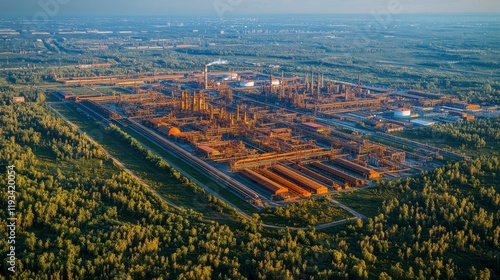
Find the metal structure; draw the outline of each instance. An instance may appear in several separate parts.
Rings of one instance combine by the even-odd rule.
[[[131,84],[130,94],[77,96],[69,94],[59,94],[63,100],[74,100],[87,112],[104,123],[113,122],[133,128],[250,202],[256,205],[262,205],[262,197],[256,188],[262,188],[272,195],[288,199],[321,195],[347,187],[365,186],[371,181],[385,176],[396,177],[396,173],[410,172],[411,168],[427,162],[440,155],[462,160],[467,157],[380,132],[385,131],[403,129],[413,124],[402,119],[383,120],[379,113],[374,117],[376,111],[393,112],[399,108],[424,107],[437,104],[449,105],[452,113],[463,117],[467,108],[477,108],[469,104],[463,104],[444,95],[414,91],[394,92],[390,89],[362,86],[360,72],[356,84],[334,81],[325,81],[322,73],[305,73],[305,79],[283,73],[277,76],[249,71],[208,73],[208,65],[204,65],[204,71],[183,73],[149,74],[134,76],[119,76],[71,79],[60,79],[61,83],[76,85],[93,84]],[[377,132],[372,137],[417,148],[409,152],[365,139],[359,135],[353,135],[331,125],[339,123],[354,130],[359,126],[372,126]],[[142,82],[154,82],[143,86],[136,85]],[[404,117],[414,117],[407,110]]]

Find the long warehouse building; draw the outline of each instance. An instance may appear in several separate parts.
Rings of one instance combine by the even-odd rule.
[[[270,179],[286,187],[292,192],[293,192],[298,195],[304,197],[310,197],[312,194],[308,191],[304,189],[296,184],[282,177],[277,174],[265,169],[259,172],[261,173],[261,174]]]
[[[300,165],[292,165],[291,168],[292,168],[299,172],[317,180],[329,186],[332,186],[333,188],[337,188],[337,183],[333,180],[314,171],[310,169]]]
[[[260,186],[272,193],[270,194],[277,195],[284,194],[289,192],[289,190],[281,185],[249,169],[245,169],[241,171],[240,170],[241,175],[250,180],[256,183]]]
[[[369,179],[376,179],[381,177],[381,174],[370,168],[365,167],[353,162],[347,160],[345,159],[339,158],[332,161],[336,164],[340,166],[348,169],[354,172],[364,176]]]
[[[314,194],[324,194],[328,193],[328,188],[325,186],[300,174],[295,171],[288,168],[282,165],[275,165],[273,168],[274,171],[295,183]]]
[[[343,182],[348,184],[352,186],[362,186],[366,184],[364,181],[346,173],[329,166],[323,164],[318,162],[315,162],[310,165],[314,167],[329,174],[341,179]]]

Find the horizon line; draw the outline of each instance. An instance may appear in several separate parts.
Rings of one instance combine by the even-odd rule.
[[[138,18],[151,17],[155,17],[159,18],[163,17],[194,18],[202,17],[209,18],[222,18],[212,13],[201,12],[199,13],[179,13],[171,14],[173,13],[158,14],[154,13],[148,14],[131,14],[127,13],[119,14],[111,14],[107,15],[100,13],[93,13],[75,14],[67,13],[62,15],[54,16],[51,20],[66,18],[84,18],[91,17],[106,18],[129,17]],[[331,13],[313,12],[309,13],[304,13],[231,13],[223,18],[252,17],[269,17],[292,16],[361,16],[366,15],[371,16],[373,12],[362,12],[358,13],[354,12],[336,13]],[[458,15],[469,16],[471,15],[500,16],[500,12],[431,12],[428,11],[424,12],[402,12],[391,16],[426,15]],[[26,19],[27,15],[5,15],[0,12],[0,19]]]

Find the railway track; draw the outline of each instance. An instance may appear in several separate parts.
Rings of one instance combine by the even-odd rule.
[[[162,137],[150,129],[145,127],[132,119],[127,119],[131,127],[167,149],[200,171],[208,175],[217,182],[231,189],[247,201],[257,206],[262,206],[262,202],[258,194],[238,181],[230,177],[208,164],[194,156],[188,152]]]
[[[435,153],[439,153],[444,156],[448,157],[455,160],[470,160],[470,157],[453,152],[429,145],[411,140],[384,133],[380,132],[377,132],[376,135],[377,136],[384,139],[395,142],[400,144],[407,145],[417,148],[425,149]]]
[[[86,113],[99,122],[106,126],[112,123],[111,122],[111,121],[106,118],[99,113],[80,102],[75,104]]]

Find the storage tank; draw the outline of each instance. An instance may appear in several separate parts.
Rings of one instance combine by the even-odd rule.
[[[253,87],[255,86],[255,82],[251,81],[243,81],[239,83],[239,86],[242,87]]]
[[[181,130],[179,128],[170,126],[168,125],[160,125],[158,129],[160,132],[166,135],[170,136],[175,135],[181,133]]]
[[[397,109],[394,113],[394,118],[403,119],[407,119],[411,118],[411,110],[406,108],[399,108],[401,109]]]

